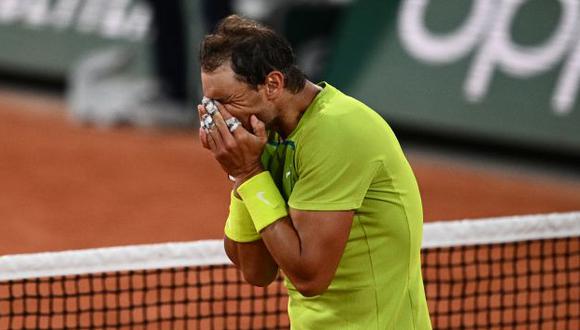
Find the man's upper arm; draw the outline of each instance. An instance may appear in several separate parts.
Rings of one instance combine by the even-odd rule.
[[[297,146],[295,164],[298,176],[288,200],[292,224],[300,238],[301,252],[308,264],[302,265],[308,273],[314,274],[317,283],[316,288],[327,287],[334,276],[347,243],[355,212],[362,204],[367,191],[381,165],[381,158],[374,152],[372,139],[356,130],[344,125],[344,121],[335,121],[330,119],[318,124],[315,130],[310,130],[302,139],[307,142]]]
[[[295,228],[302,244],[302,252],[308,254],[306,259],[312,262],[311,266],[317,268],[317,278],[328,286],[333,278],[347,243],[355,211],[305,211],[290,209],[290,214],[294,228]]]

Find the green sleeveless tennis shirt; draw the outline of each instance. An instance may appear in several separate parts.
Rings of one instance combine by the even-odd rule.
[[[285,283],[289,292],[288,310],[292,329],[362,329],[431,329],[421,273],[420,252],[422,237],[422,206],[417,182],[394,134],[382,117],[362,103],[342,93],[327,83],[321,83],[322,89],[305,112],[298,125],[287,139],[271,138],[262,157],[263,164],[270,172],[289,206],[294,209],[320,211],[356,210],[347,244],[335,275],[327,291],[316,297],[303,297],[287,278]]]

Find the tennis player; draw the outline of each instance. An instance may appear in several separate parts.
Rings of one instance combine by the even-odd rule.
[[[200,51],[202,87],[205,96],[215,101],[219,111],[211,111],[213,120],[199,132],[202,145],[211,151],[221,166],[235,181],[231,197],[230,211],[225,228],[225,246],[227,254],[249,283],[264,287],[275,279],[280,268],[284,275],[289,294],[289,316],[293,329],[431,329],[421,273],[420,252],[422,237],[422,205],[416,180],[396,138],[389,126],[375,111],[327,83],[313,84],[294,65],[294,54],[287,41],[268,28],[238,16],[229,16],[220,23],[214,33],[205,36]],[[198,105],[199,114],[207,119],[208,113],[204,105]]]

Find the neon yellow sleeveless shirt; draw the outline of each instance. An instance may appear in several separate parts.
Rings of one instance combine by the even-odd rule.
[[[302,117],[297,127],[285,141],[269,141],[262,158],[263,164],[272,174],[289,207],[301,210],[356,210],[348,241],[334,278],[326,292],[316,297],[303,297],[287,278],[286,283],[289,293],[289,313],[292,329],[362,329],[431,329],[420,266],[420,249],[422,238],[422,205],[415,177],[390,127],[377,113],[362,103],[342,93],[327,83],[322,83],[323,90],[317,95]]]

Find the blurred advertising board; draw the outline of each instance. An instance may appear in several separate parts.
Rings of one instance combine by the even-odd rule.
[[[339,32],[325,78],[354,96],[366,101],[390,122],[415,128],[488,140],[514,145],[555,149],[580,155],[580,100],[577,95],[580,84],[580,0],[405,0],[389,1],[361,0],[352,3]]]
[[[147,38],[151,27],[152,15],[147,5],[130,0],[0,0],[0,70],[31,75],[43,76],[54,79],[62,79],[79,59],[94,50],[118,45],[130,47],[140,54],[147,54],[148,43]],[[140,57],[141,62],[146,60]]]
[[[64,81],[72,69],[80,60],[96,51],[119,46],[130,50],[135,55],[129,72],[145,76],[151,74],[152,52],[153,15],[146,1],[134,0],[0,0],[0,71],[32,78]],[[187,35],[187,48],[190,52],[186,70],[189,72],[191,91],[195,90],[198,85],[195,69],[197,65],[197,46],[203,33],[199,0],[180,0],[186,13]]]

